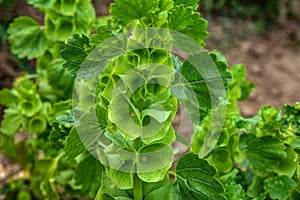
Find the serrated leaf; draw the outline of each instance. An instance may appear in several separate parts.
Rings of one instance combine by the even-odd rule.
[[[65,153],[65,162],[68,162],[74,160],[78,155],[82,153],[86,150],[80,139],[80,138],[75,127],[73,128],[72,128],[70,132],[68,137],[66,138]]]
[[[186,95],[185,99],[183,101],[185,104],[186,110],[190,117],[192,122],[195,124],[199,123],[200,114],[202,119],[208,114],[209,110],[217,106],[218,104],[223,103],[221,99],[225,99],[226,93],[226,87],[231,79],[231,75],[226,71],[227,67],[226,63],[217,60],[214,54],[203,51],[203,52],[190,56],[183,64],[180,71],[181,75],[186,79],[182,80],[184,87],[184,91]],[[198,102],[194,102],[195,99]]]
[[[145,16],[149,13],[154,10],[157,2],[156,0],[150,1],[145,2],[144,0],[115,0],[115,2],[110,5],[110,12],[113,16],[117,17],[122,20],[128,21],[132,20],[136,20],[140,19]]]
[[[296,182],[292,179],[286,176],[281,176],[279,177],[274,177],[269,180],[265,182],[266,190],[270,193],[270,197],[273,199],[284,200],[288,199],[288,194],[289,196],[290,191],[296,184]]]
[[[186,7],[190,7],[194,9],[194,10],[198,8],[198,4],[199,0],[174,0],[174,4],[177,5],[181,5],[181,4],[185,6]]]
[[[209,200],[213,199],[220,200],[226,200],[226,198],[221,194],[225,191],[222,185],[217,179],[213,177],[216,173],[216,171],[213,167],[209,165],[207,161],[203,159],[201,159],[196,155],[192,153],[189,153],[180,158],[176,166],[176,176],[177,180],[175,183],[174,188],[173,195],[178,197],[175,199],[188,199],[192,200],[205,199]]]
[[[250,143],[247,149],[247,153],[250,158],[260,157],[259,155],[269,159],[283,159],[287,157],[287,155],[285,151],[286,147],[282,144],[280,140],[271,136],[263,136],[265,137],[260,137],[256,139]]]
[[[64,115],[68,112],[67,116],[68,116],[66,121],[72,121],[70,120],[69,120],[71,116],[72,111],[66,111],[69,110],[72,108],[72,102],[69,98],[68,100],[56,102],[53,105],[50,111],[49,112],[49,116],[50,120],[49,121],[55,120],[57,116]],[[65,121],[64,119],[63,121]]]
[[[36,57],[42,56],[47,49],[48,47],[48,43],[45,34],[42,29],[42,28],[36,21],[29,17],[18,17],[11,23],[7,31],[9,35],[9,40],[12,45],[11,48],[12,52],[18,56],[19,58],[23,58],[27,57],[29,59],[38,58]]]
[[[206,32],[207,26],[207,21],[202,18],[200,18],[200,14],[193,11],[193,9],[189,7],[184,7],[184,5],[179,5],[174,8],[171,12],[169,16],[168,23],[168,28],[179,32],[182,33],[198,42],[200,45],[204,46],[204,44],[203,40],[204,40],[208,37],[208,33]]]
[[[235,183],[231,178],[228,182],[228,179],[224,186],[225,189],[224,196],[226,196],[228,200],[244,200],[245,198],[245,192],[242,186],[242,185]]]
[[[61,52],[61,56],[67,61],[63,64],[63,68],[64,67],[70,71],[71,73],[76,74],[76,73],[80,67],[80,66],[87,56],[87,54],[85,50],[85,46],[89,46],[89,42],[88,38],[84,35],[80,36],[79,34],[74,34],[72,38],[71,36],[66,42],[65,47]]]

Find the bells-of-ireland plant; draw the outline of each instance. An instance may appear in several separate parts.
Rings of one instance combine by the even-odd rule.
[[[186,154],[179,159],[176,169],[172,168],[174,161],[174,152],[172,145],[176,138],[180,138],[171,125],[177,112],[179,103],[184,104],[192,122],[196,125],[214,108],[223,105],[226,94],[226,85],[230,79],[230,73],[226,71],[228,66],[215,54],[201,49],[204,45],[203,39],[207,37],[207,22],[194,11],[197,7],[197,2],[165,1],[133,1],[129,4],[120,0],[110,5],[112,18],[107,19],[106,23],[96,29],[96,33],[89,37],[76,35],[68,40],[62,54],[67,61],[64,66],[76,74],[76,78],[73,95],[74,127],[67,138],[66,147],[65,161],[75,160],[79,163],[77,174],[89,173],[89,176],[99,177],[100,186],[95,199],[181,199],[185,198],[192,199],[226,199],[223,195],[224,189],[222,185],[214,176],[216,172],[215,168],[209,165],[207,161],[193,154]],[[225,116],[224,109],[219,108],[218,118],[211,116],[212,119],[218,119],[219,125],[215,130],[221,128]],[[203,152],[208,153],[217,141],[218,134],[210,135],[210,146],[206,146]],[[97,170],[93,172],[82,171],[83,166],[88,166]],[[77,180],[84,180],[79,175]],[[181,63],[179,57],[186,62]],[[89,183],[89,187],[93,187],[93,183]],[[192,184],[194,189],[189,191]],[[83,187],[87,185],[82,183]]]

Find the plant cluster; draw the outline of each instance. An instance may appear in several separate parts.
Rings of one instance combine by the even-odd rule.
[[[30,182],[29,187],[26,182],[28,178],[15,184],[14,182],[4,188],[3,192],[8,194],[8,198],[14,199],[18,198],[23,199],[31,194],[36,197],[41,199],[46,196],[50,199],[57,199],[58,195],[55,187],[56,183],[54,179],[61,155],[61,147],[53,141],[57,136],[54,134],[55,130],[68,130],[67,125],[54,123],[57,116],[64,113],[64,109],[71,107],[70,97],[71,99],[74,78],[68,71],[62,67],[64,60],[60,57],[60,52],[64,47],[64,42],[68,36],[75,32],[89,34],[95,21],[94,8],[89,0],[79,0],[77,1],[27,1],[46,15],[42,26],[32,18],[25,16],[17,17],[9,26],[7,31],[11,45],[11,52],[21,58],[36,59],[35,74],[30,74],[24,73],[24,75],[16,79],[12,89],[4,89],[0,91],[0,103],[6,107],[1,125],[1,145],[2,153],[14,160],[24,168],[24,174],[30,174]],[[15,140],[17,131],[24,132],[18,141]],[[62,170],[67,167],[62,166]],[[20,197],[17,196],[19,192]]]
[[[17,161],[30,175],[23,180],[13,180],[7,183],[1,193],[6,194],[7,199],[54,199],[90,197],[96,199],[148,200],[161,199],[218,199],[222,200],[257,199],[299,199],[300,195],[299,167],[300,137],[300,103],[285,105],[283,110],[268,106],[261,109],[257,115],[251,118],[245,118],[240,115],[238,101],[246,100],[255,86],[246,80],[245,66],[240,63],[229,68],[225,58],[217,51],[210,52],[202,49],[205,45],[207,23],[196,10],[198,6],[198,0],[157,0],[153,1],[131,0],[117,0],[110,5],[111,17],[96,21],[91,3],[87,0],[69,1],[65,0],[39,1],[27,1],[45,12],[45,27],[27,17],[20,17],[10,24],[8,31],[12,52],[20,57],[37,58],[36,74],[22,76],[16,80],[11,90],[6,89],[0,90],[0,103],[7,106],[1,126],[1,145],[2,153]],[[192,122],[195,131],[190,140],[178,135],[172,125],[179,104],[183,105]],[[179,156],[172,147],[175,140],[188,146],[189,152]],[[15,135],[20,130],[26,137],[20,141],[15,141]],[[93,24],[97,25],[92,33]]]
[[[284,16],[283,17],[287,19],[292,19],[299,16],[299,12],[298,14],[293,7],[293,0],[288,0],[282,1],[278,0],[270,1],[256,1],[234,0],[212,0],[214,1],[206,0],[202,0],[203,9],[206,13],[219,15],[221,13],[227,15],[246,19],[250,19],[254,20],[256,27],[257,25],[257,30],[263,29],[262,30],[270,28],[277,24],[282,14],[282,11],[285,10]]]

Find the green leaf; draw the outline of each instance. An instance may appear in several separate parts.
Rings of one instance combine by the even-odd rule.
[[[280,142],[280,140],[271,136],[263,136],[265,137],[260,137],[256,139],[252,142],[249,145],[247,149],[248,153],[248,155],[251,154],[260,154],[265,157],[267,158],[274,159],[283,159],[287,157],[287,155],[285,151],[283,151],[287,148]]]
[[[16,106],[17,102],[17,97],[13,92],[8,89],[4,88],[5,89],[0,90],[0,104],[1,104],[8,107]]]
[[[235,124],[237,128],[238,129],[243,131],[247,131],[251,129],[253,127],[260,121],[260,117],[257,115],[255,115],[255,116],[251,118],[247,118],[239,117],[235,119]]]
[[[139,151],[139,157],[137,161],[137,167],[138,177],[142,180],[146,182],[157,182],[163,179],[166,175],[168,169],[172,166],[173,160],[173,152],[172,148],[168,145],[160,143],[156,143],[156,144],[149,145],[142,147]]]
[[[110,176],[113,181],[117,186],[119,188],[124,190],[133,188],[133,184],[134,172],[133,174],[134,166],[134,162],[131,160],[126,160],[119,164],[120,165],[116,168],[118,169],[109,169],[110,171]]]
[[[112,199],[112,200],[117,199],[127,200],[131,200],[132,199],[128,197],[128,195],[125,191],[118,188],[116,186],[112,180],[103,172],[101,184],[101,186],[99,190],[95,199],[95,200]]]
[[[248,99],[248,98],[250,94],[255,88],[255,87],[254,83],[246,81],[246,68],[245,66],[241,64],[238,64],[231,67],[230,71],[232,74],[232,81],[229,86],[230,91],[228,95],[230,99],[233,99],[234,98],[240,101]]]
[[[183,6],[185,5],[179,5],[174,8],[171,12],[169,16],[168,23],[168,28],[177,31],[186,35],[193,39],[203,46],[204,46],[204,44],[203,40],[207,38],[208,37],[208,33],[206,32],[207,26],[207,21],[202,18],[200,18],[200,14],[196,12],[194,12],[192,8],[186,7]]]
[[[68,137],[66,138],[65,153],[65,162],[67,162],[71,161],[77,157],[80,154],[86,151],[85,147],[84,147],[75,127],[73,128],[72,128],[70,132]]]
[[[259,198],[262,194],[266,195],[264,193],[264,189],[263,187],[264,183],[264,179],[259,176],[255,176],[255,177],[252,182],[249,186],[248,188],[247,195],[248,196],[254,199],[254,198],[258,198],[259,200]]]
[[[50,111],[49,112],[49,120],[50,122],[54,120],[56,120],[57,117],[61,115],[64,115],[63,120],[60,116],[59,121],[62,121],[66,123],[69,123],[73,120],[71,120],[72,112],[70,111],[72,108],[72,102],[69,98],[68,100],[56,102],[53,105]]]
[[[279,138],[279,139],[283,139],[283,138],[281,134],[280,129],[282,125],[281,124],[280,117],[281,119],[281,110],[275,108],[270,106],[264,106],[259,112],[259,116],[260,116],[262,120],[258,123],[256,130],[256,134],[258,137],[263,136],[268,136],[268,135]]]
[[[295,173],[298,167],[299,163],[299,158],[296,152],[290,146],[286,146],[286,148],[285,152],[287,153],[287,157],[285,159],[281,160],[280,161],[276,163],[277,170],[275,171],[280,175],[284,175],[290,177],[292,177]]]
[[[181,4],[185,6],[186,7],[190,7],[194,9],[194,10],[198,8],[198,4],[199,0],[174,0],[174,4],[177,5],[181,5]]]
[[[245,192],[242,186],[243,185],[237,184],[231,179],[230,180],[226,182],[224,186],[225,190],[224,196],[226,196],[228,200],[244,200],[245,198]]]
[[[174,3],[173,0],[158,0],[157,5],[158,3],[157,7],[161,10],[159,11],[165,11],[170,10],[174,7]]]
[[[201,125],[197,125],[196,124],[195,129],[191,142],[191,149],[194,153],[199,155],[201,157],[205,157],[212,150],[216,147],[216,146],[221,145],[217,143],[224,138],[230,137],[229,134],[231,133],[226,133],[226,123],[230,122],[231,121],[226,119],[226,104],[224,103],[220,103],[216,108],[212,109],[210,113],[201,121]],[[223,128],[223,123],[220,123],[225,120],[225,123]],[[235,131],[234,129],[234,135],[236,132]],[[190,110],[188,110],[190,115]],[[191,116],[193,117],[197,116],[196,114],[195,116]],[[229,127],[232,126],[231,124]]]
[[[169,117],[171,113],[171,111],[160,110],[159,108],[163,107],[161,106],[156,109],[155,106],[152,106],[148,109],[143,110],[142,115],[145,116],[147,115],[152,117],[158,121],[160,123],[162,123],[166,121]]]
[[[231,79],[231,75],[226,71],[227,67],[226,63],[218,60],[215,54],[204,51],[203,52],[190,56],[182,65],[180,73],[186,79],[182,81],[184,85],[184,89],[186,96],[183,100],[186,106],[186,110],[190,117],[192,122],[195,124],[199,123],[200,113],[202,120],[209,112],[209,110],[217,106],[218,104],[223,103],[220,99],[225,99],[226,93],[226,87]],[[198,100],[198,103],[193,101]]]
[[[75,77],[73,75],[70,71],[63,67],[64,60],[62,59],[56,59],[56,60],[52,62],[49,68],[47,68],[46,74],[48,83],[51,87],[51,93],[56,96],[57,99],[65,100],[66,99],[70,99],[72,96],[73,89],[74,85],[74,81]],[[58,77],[57,74],[61,74]]]
[[[47,40],[44,32],[43,31],[41,26],[34,20],[29,17],[18,17],[11,23],[7,31],[9,35],[9,40],[12,45],[11,48],[12,52],[18,56],[19,58],[23,58],[28,57],[26,58],[30,59],[36,58],[43,55],[46,50],[47,50],[48,46]]]
[[[81,185],[81,189],[85,194],[89,194],[89,196],[93,198],[95,197],[98,190],[100,188],[102,176],[102,172],[105,171],[104,167],[101,165],[99,161],[95,159],[92,155],[89,155],[81,161],[78,165],[75,171],[75,175],[76,185]]]
[[[147,13],[154,11],[157,1],[155,0],[145,2],[144,0],[115,0],[115,2],[110,5],[110,11],[111,15],[117,17],[122,20],[127,21],[134,20],[138,20],[147,15]]]
[[[4,113],[4,118],[1,123],[1,132],[9,136],[14,136],[17,131],[18,131],[21,126],[21,125],[26,124],[26,118],[25,118],[20,114],[18,110],[6,109]]]
[[[266,190],[270,193],[270,197],[273,199],[284,200],[288,199],[288,196],[291,190],[296,184],[296,182],[292,179],[286,176],[281,176],[279,177],[274,177],[269,180],[267,180],[265,184]]]
[[[267,136],[256,138],[249,139],[249,137],[243,137],[239,138],[241,139],[240,143],[244,143],[244,146],[248,146],[246,148],[246,153],[256,173],[262,176],[265,176],[270,173],[274,172],[280,175],[285,175],[289,177],[292,177],[297,169],[298,161],[297,155],[290,146],[286,146],[277,138],[271,136]],[[245,145],[245,142],[248,138],[247,144]]]
[[[78,1],[73,2],[75,1],[63,0],[59,0],[61,1],[55,1],[55,5],[54,3],[53,7],[58,13],[62,13],[62,15],[73,16],[76,11],[76,5]]]
[[[300,183],[299,180],[296,186],[296,187],[293,188],[290,193],[289,198],[291,200],[296,200],[300,199]]]
[[[165,186],[164,186],[152,191],[152,192],[149,193],[145,198],[145,200],[155,200],[160,199],[167,200],[171,200],[171,193],[172,185],[170,184]]]
[[[78,134],[82,143],[85,147],[86,148],[88,148],[94,145],[96,145],[98,146],[99,144],[97,140],[101,140],[104,135],[103,132],[104,132],[102,128],[100,126],[97,120],[96,115],[94,108],[91,108],[89,112],[76,117],[75,116],[75,121],[79,123],[78,124],[76,127],[77,132],[78,130]]]
[[[133,142],[128,141],[128,142],[119,134],[121,133],[116,132],[114,133],[104,132],[105,136],[115,145],[120,148],[130,147],[130,143],[132,147]]]
[[[292,137],[295,137],[295,135],[299,136],[300,134],[300,102],[297,102],[293,105],[284,104],[284,116],[282,120],[284,126],[286,130],[284,134],[289,136],[292,135]],[[300,146],[298,145],[292,145],[296,150],[300,151]]]
[[[28,192],[30,191],[22,190],[20,191],[19,191],[17,196],[17,200],[31,200],[31,194]]]
[[[1,136],[0,145],[2,153],[2,154],[11,158],[15,158],[17,154],[16,153],[16,149],[14,141],[14,136],[9,136],[5,134],[2,134]]]
[[[213,164],[217,169],[219,173],[226,173],[230,172],[233,166],[233,163],[231,159],[231,155],[229,149],[228,150],[225,146],[224,148],[219,148],[213,151],[211,157]]]
[[[143,194],[144,196],[148,196],[151,192],[163,187],[164,187],[170,184],[170,178],[168,174],[167,174],[163,180],[156,182],[143,184]],[[170,190],[171,192],[171,189]]]
[[[50,8],[51,8],[51,7],[55,1],[56,0],[27,0],[28,3],[33,5],[35,7],[43,9]]]
[[[213,177],[216,173],[215,167],[210,166],[206,160],[200,158],[196,155],[192,153],[189,153],[180,158],[177,164],[176,169],[176,177],[177,181],[175,183],[173,190],[173,195],[178,197],[175,199],[188,199],[192,200],[205,199],[209,200],[213,199],[220,200],[226,200],[226,198],[221,194],[225,191],[222,185],[217,179]]]
[[[54,175],[55,171],[57,168],[58,161],[59,157],[57,157],[53,159],[42,159],[37,161],[32,169],[31,174],[31,176],[30,187],[34,194],[34,195],[40,199],[51,200],[58,200],[59,198],[57,190],[55,186]]]
[[[70,71],[71,73],[75,74],[78,70],[80,68],[80,64],[84,61],[87,56],[85,49],[86,46],[89,46],[89,39],[84,35],[80,36],[79,34],[74,34],[73,37],[68,38],[67,42],[66,40],[65,48],[61,51],[61,56],[67,61],[63,64],[63,68],[64,67]]]

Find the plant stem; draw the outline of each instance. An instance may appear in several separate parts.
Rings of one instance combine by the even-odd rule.
[[[136,172],[134,175],[133,190],[134,188],[134,200],[143,200],[143,190],[142,192],[143,187],[142,186],[142,182],[139,178]]]
[[[134,176],[133,184],[134,194],[134,200],[143,200],[143,191],[142,180],[139,179],[141,178],[139,178],[137,173],[138,173],[136,166],[135,165],[136,170]],[[138,152],[138,151],[141,146],[141,142],[140,138],[138,138],[134,140],[134,147],[137,152]]]
[[[134,141],[134,148],[138,153],[138,151],[141,146],[141,139],[140,138],[136,138]]]

